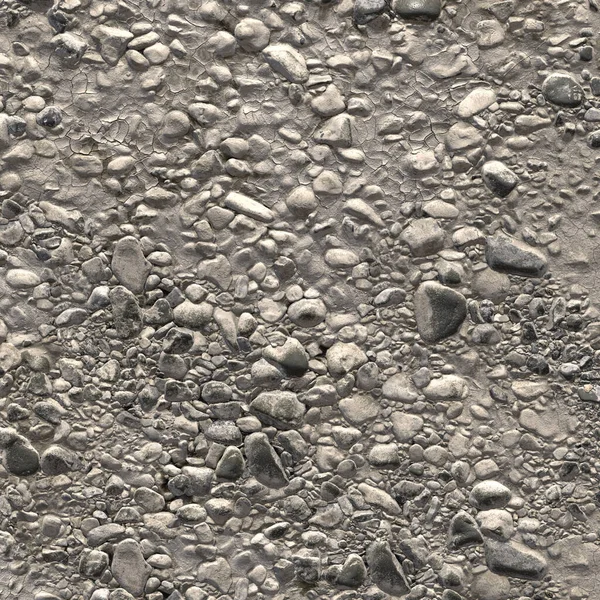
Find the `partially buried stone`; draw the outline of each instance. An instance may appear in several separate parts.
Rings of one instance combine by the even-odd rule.
[[[493,160],[485,163],[482,168],[482,178],[485,185],[496,195],[502,198],[508,196],[518,183],[518,177],[514,172],[500,161]]]
[[[309,328],[318,325],[324,321],[327,313],[325,303],[320,299],[301,299],[291,304],[288,308],[287,315],[292,322],[296,325],[303,328]]]
[[[414,220],[401,234],[400,239],[408,245],[414,257],[422,257],[434,254],[443,249],[444,245],[444,231],[434,218],[423,218]]]
[[[504,273],[526,277],[540,277],[545,273],[547,266],[547,261],[543,254],[527,244],[505,235],[498,235],[486,238],[486,246],[485,255],[487,264],[492,269]]]
[[[55,106],[47,106],[39,112],[36,116],[36,122],[40,125],[50,128],[57,127],[62,121],[62,114],[59,108]]]
[[[355,0],[353,14],[353,20],[356,25],[364,25],[368,23],[384,12],[388,3],[387,0]]]
[[[405,596],[410,590],[407,580],[401,565],[398,560],[392,552],[388,542],[377,540],[372,543],[367,550],[366,556],[371,578],[376,585],[384,592],[393,596]]]
[[[547,570],[547,562],[541,554],[520,543],[512,541],[508,542],[500,541],[490,538],[486,538],[484,547],[486,562],[490,571],[496,574],[519,579],[536,580],[542,579]]]
[[[266,425],[277,427],[279,429],[293,429],[301,427],[305,408],[293,392],[285,391],[275,391],[271,392],[263,392],[256,397],[250,404],[250,411],[254,414]]]
[[[31,446],[19,440],[17,440],[6,449],[5,454],[5,465],[10,474],[21,476],[28,476],[38,471],[39,467],[39,456],[36,450]]]
[[[279,458],[269,441],[267,435],[263,433],[252,433],[245,438],[244,446],[250,472],[259,482],[268,487],[273,488],[279,488],[284,487],[289,483],[283,467]]]
[[[402,18],[406,19],[429,20],[434,20],[438,18],[441,12],[442,6],[441,0],[394,0],[393,5],[393,9],[396,14]]]
[[[452,289],[435,282],[429,281],[420,285],[414,297],[415,315],[418,330],[421,337],[425,342],[436,343],[456,333],[466,317],[466,300],[463,295]]]
[[[574,108],[578,106],[583,102],[584,94],[582,87],[573,78],[570,74],[562,73],[551,73],[544,81],[542,85],[542,93],[546,100],[558,106],[569,108]]]

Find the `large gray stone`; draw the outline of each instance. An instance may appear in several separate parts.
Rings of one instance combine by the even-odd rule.
[[[420,285],[414,297],[415,317],[419,334],[424,341],[430,343],[436,343],[456,333],[462,324],[467,315],[466,300],[462,294],[450,288],[432,281],[428,281]]]

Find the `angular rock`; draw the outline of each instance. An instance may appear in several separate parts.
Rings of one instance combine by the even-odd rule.
[[[497,196],[503,198],[509,195],[516,186],[519,180],[516,174],[509,168],[500,161],[493,160],[485,162],[482,168],[482,179],[486,186]]]
[[[92,30],[91,35],[98,45],[100,53],[102,57],[108,65],[113,66],[117,64],[119,60],[125,53],[128,42],[132,40],[134,35],[125,29],[118,28],[105,25],[98,25]]]
[[[547,571],[547,564],[546,559],[539,553],[520,543],[513,541],[507,542],[486,538],[484,546],[486,562],[490,571],[499,575],[520,579],[533,580],[539,580],[543,578]]]
[[[256,397],[250,404],[250,411],[254,414],[266,425],[273,426],[279,429],[294,429],[299,428],[302,424],[305,407],[297,398],[295,393],[287,391],[275,391],[271,392],[263,392]]]
[[[543,254],[525,243],[501,234],[486,239],[486,246],[485,255],[488,266],[492,269],[499,272],[525,277],[540,277],[546,272],[547,266],[547,260]]]
[[[343,113],[334,116],[327,120],[323,124],[314,134],[314,139],[316,143],[325,144],[334,148],[350,148],[352,145],[352,122],[351,117],[347,114]]]
[[[298,51],[288,44],[274,44],[266,47],[262,52],[265,59],[271,68],[290,82],[299,84],[304,83],[308,80],[309,74],[305,59]]]
[[[392,596],[405,596],[410,590],[409,585],[401,565],[391,550],[389,543],[377,540],[371,543],[366,553],[366,557],[370,576],[374,583],[383,591]]]
[[[280,488],[285,487],[288,483],[288,479],[279,457],[271,445],[266,434],[262,433],[252,433],[245,438],[244,447],[248,463],[248,467],[250,472],[259,482],[268,487],[273,488]]]
[[[466,300],[464,296],[455,290],[432,281],[427,281],[419,286],[414,297],[415,317],[418,331],[422,339],[428,343],[436,343],[456,333],[459,329],[467,315]]]
[[[231,480],[235,480],[242,476],[245,466],[245,461],[241,451],[237,447],[230,446],[226,448],[218,462],[215,471],[216,476]]]
[[[114,577],[120,586],[135,596],[140,596],[144,593],[145,586],[152,569],[145,560],[139,544],[133,539],[125,539],[118,543],[115,548],[111,565],[111,571]]]
[[[584,98],[584,92],[581,86],[570,74],[562,73],[552,73],[546,77],[541,88],[543,96],[550,102],[558,106],[569,108],[576,108],[581,104]]]
[[[350,554],[344,563],[336,578],[336,584],[344,587],[357,588],[361,586],[367,577],[367,570],[363,560],[358,554]]]
[[[479,544],[483,544],[483,538],[474,518],[464,511],[459,511],[452,519],[449,526],[447,543],[450,550],[456,550],[468,545]]]
[[[429,256],[436,253],[443,249],[444,245],[444,231],[434,218],[424,218],[414,220],[401,234],[400,239],[408,245],[414,257],[419,257]]]

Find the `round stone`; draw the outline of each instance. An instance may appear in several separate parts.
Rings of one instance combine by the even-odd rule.
[[[28,476],[38,471],[39,467],[39,456],[36,450],[32,447],[20,441],[17,441],[7,448],[5,455],[5,464],[7,469],[11,474],[19,476]]]
[[[571,75],[562,73],[553,73],[546,78],[542,85],[542,93],[546,100],[558,106],[569,108],[574,108],[580,105],[584,97],[584,92],[581,86],[575,81]]]

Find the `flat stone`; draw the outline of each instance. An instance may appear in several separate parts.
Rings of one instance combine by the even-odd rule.
[[[152,569],[146,562],[139,544],[134,539],[125,539],[118,543],[115,548],[111,565],[111,571],[118,584],[123,588],[135,596],[140,596],[144,593],[145,586]]]
[[[226,197],[224,202],[226,207],[239,213],[264,223],[271,223],[274,219],[274,215],[272,211],[259,202],[245,195],[238,192],[230,192]]]
[[[495,91],[489,88],[482,87],[472,90],[459,104],[457,110],[457,115],[462,118],[469,118],[481,112],[493,104],[496,100],[496,95]]]
[[[127,236],[117,241],[114,250],[111,265],[112,270],[119,283],[135,294],[139,294],[143,292],[146,281],[151,269],[151,265],[146,259],[144,255],[139,241],[132,236]]]
[[[547,261],[545,257],[542,253],[525,243],[502,234],[487,238],[485,255],[488,266],[498,272],[527,277],[540,277],[546,272],[547,266]]]
[[[414,300],[415,316],[417,323],[417,328],[422,339],[428,343],[436,343],[456,333],[459,329],[467,315],[466,300],[464,296],[455,290],[432,281],[428,281],[420,285],[415,294]]]
[[[361,425],[376,418],[379,412],[379,403],[373,398],[366,395],[354,395],[341,399],[338,405],[341,413],[348,422],[355,425]]]
[[[495,540],[491,538],[486,538],[484,546],[486,562],[490,571],[496,574],[519,579],[534,580],[539,580],[543,578],[547,571],[547,563],[544,557],[539,553],[518,542],[514,541],[506,542]]]

